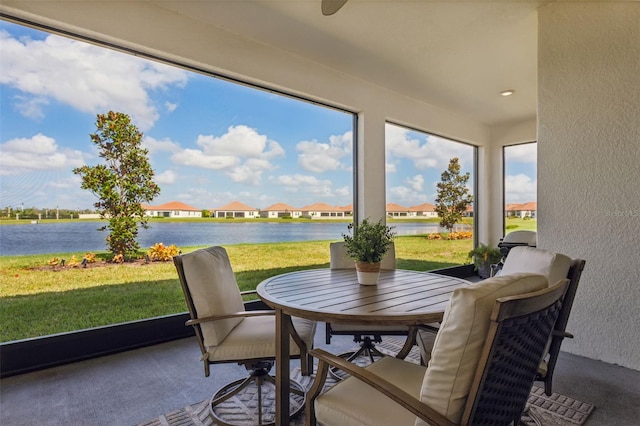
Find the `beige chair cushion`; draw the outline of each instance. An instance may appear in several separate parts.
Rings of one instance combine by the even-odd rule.
[[[358,380],[351,378],[347,378],[324,393],[315,401],[315,411],[319,423],[330,425],[351,426],[414,426],[416,416],[398,405],[369,386]],[[419,396],[422,380],[427,368],[392,357],[385,357],[366,368],[371,372],[382,377],[412,395],[417,399]]]
[[[330,244],[330,269],[355,269],[355,263],[348,255],[345,247],[344,242],[334,242]],[[332,323],[331,328],[335,331],[345,331],[349,332],[368,331],[374,330],[379,331],[407,331],[407,326],[362,326],[347,324],[336,324]],[[395,246],[393,243],[381,262],[381,269],[396,269]]]
[[[446,309],[440,329],[435,339],[433,351],[423,382],[420,397],[422,401],[454,422],[460,422],[468,395],[487,335],[490,322],[490,315],[497,298],[533,292],[548,287],[547,277],[537,274],[521,273],[493,277],[471,286],[455,290]],[[422,420],[416,419],[416,425],[426,425]]]
[[[208,360],[213,361],[275,358],[275,315],[268,316],[248,317],[241,321],[226,337],[218,346],[207,346]],[[315,321],[298,318],[293,318],[294,327],[308,348],[312,348],[316,325]],[[290,340],[290,355],[294,356],[300,354],[299,348],[291,338]]]
[[[396,262],[395,245],[396,244],[392,243],[382,260],[381,263],[381,269],[394,270],[396,269]]]
[[[524,230],[520,230],[518,231],[513,231],[505,235],[502,241],[506,243],[525,243],[531,246],[537,246],[537,235],[536,231]]]
[[[346,248],[343,242],[334,242],[330,244],[330,269],[354,269],[355,265],[354,261],[348,256]]]
[[[354,259],[350,258],[345,247],[344,242],[334,242],[330,244],[330,269],[355,269]],[[381,261],[381,269],[396,269],[395,245],[393,243]]]
[[[571,265],[572,259],[564,255],[537,248],[521,246],[516,246],[510,250],[503,267],[498,275],[505,275],[515,273],[527,272],[541,274],[547,277],[550,285],[554,285],[559,281],[567,277]]]
[[[547,276],[549,280],[549,285],[553,285],[562,279],[567,277],[572,260],[568,257],[564,255],[544,250],[531,247],[518,246],[511,249],[505,263],[504,267],[499,271],[497,275],[502,275],[527,272],[530,273],[538,273]],[[422,358],[426,364],[431,357],[435,336],[434,332],[419,330],[416,339]],[[535,242],[535,232],[529,231],[515,231],[507,235],[515,234],[528,237],[532,234]],[[541,368],[546,368],[546,363],[543,361]],[[550,338],[548,345],[550,345],[551,340]]]
[[[241,295],[227,254],[225,249],[221,247],[211,247],[206,249],[202,249],[182,256],[184,271],[187,284],[199,318],[216,315],[240,312],[245,310]],[[212,322],[206,322],[201,325],[205,346],[215,346],[224,340],[229,332],[241,322],[242,318],[237,319],[229,319]]]

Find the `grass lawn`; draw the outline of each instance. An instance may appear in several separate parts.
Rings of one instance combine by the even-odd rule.
[[[0,342],[9,341],[148,318],[187,311],[173,262],[154,262],[150,264],[110,264],[106,267],[53,269],[47,266],[52,257],[83,259],[83,253],[73,253],[0,257]],[[329,267],[329,241],[226,245],[241,290],[254,289],[263,280],[274,275],[301,269]],[[422,236],[402,236],[396,238],[397,268],[424,271],[468,263],[467,254],[472,247],[472,240],[428,240]],[[535,229],[536,220],[507,219],[507,225],[514,225],[507,232],[517,229]],[[181,247],[184,253],[197,249],[197,247]]]

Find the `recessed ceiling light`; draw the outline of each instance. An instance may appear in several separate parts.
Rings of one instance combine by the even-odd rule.
[[[513,95],[515,92],[515,90],[505,90],[501,92],[500,91],[500,95],[505,97]]]

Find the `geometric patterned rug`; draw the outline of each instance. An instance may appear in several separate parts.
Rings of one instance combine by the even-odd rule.
[[[527,409],[520,422],[520,426],[578,426],[583,425],[595,407],[567,396],[554,393],[550,396],[544,395],[544,389],[534,384],[528,400]],[[210,399],[200,402],[136,425],[137,426],[216,426],[209,412]],[[388,355],[395,355],[401,347],[403,342],[395,338],[385,337],[382,343],[377,344],[376,348]],[[243,409],[236,408],[228,414],[234,418],[234,423],[250,426],[256,423],[255,419],[251,417],[243,417]],[[308,389],[313,381],[313,375],[305,377],[300,374],[299,367],[291,370],[291,378],[297,381]],[[304,413],[292,419],[290,426],[304,426]],[[405,360],[419,363],[419,353],[416,347]],[[326,386],[329,387],[335,384],[335,380],[328,376]],[[266,398],[272,400],[276,398]]]

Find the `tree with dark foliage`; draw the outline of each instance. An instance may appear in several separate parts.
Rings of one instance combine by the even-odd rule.
[[[473,197],[469,192],[467,185],[471,173],[460,174],[460,169],[459,159],[454,157],[450,161],[448,168],[441,175],[441,182],[437,183],[436,211],[440,219],[440,226],[444,227],[451,233],[455,224],[460,221],[468,205],[473,202]]]
[[[110,111],[106,114],[98,114],[96,124],[97,132],[90,135],[91,142],[95,144],[104,163],[94,166],[84,166],[74,169],[73,173],[82,176],[81,188],[92,191],[99,199],[94,205],[103,219],[108,219],[109,223],[98,230],[109,230],[111,234],[106,238],[108,247],[114,256],[119,255],[126,257],[135,254],[139,247],[137,241],[138,225],[147,228],[148,224],[141,203],[151,201],[160,193],[160,189],[153,179],[154,173],[148,158],[148,151],[142,147],[142,133],[132,124],[129,116],[123,113]]]

